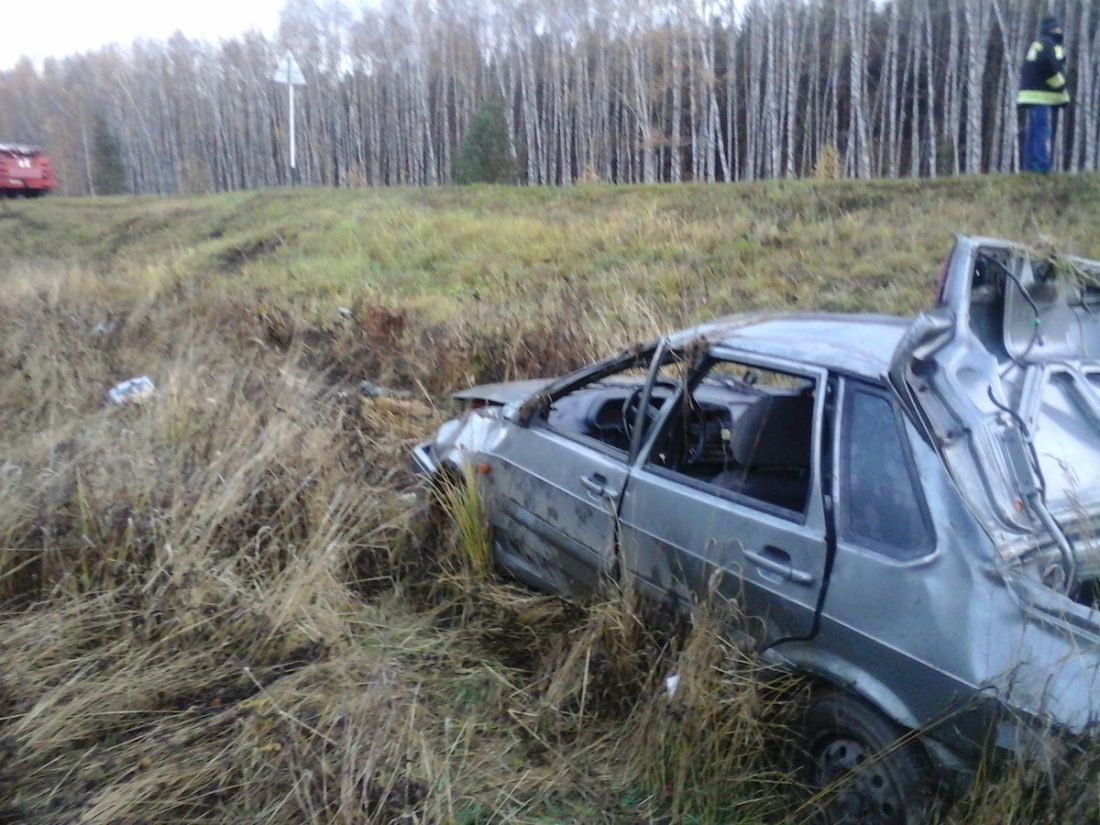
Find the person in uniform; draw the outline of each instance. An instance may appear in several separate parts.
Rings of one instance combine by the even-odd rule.
[[[1069,104],[1070,98],[1066,84],[1066,52],[1063,44],[1064,34],[1061,22],[1057,17],[1049,16],[1042,20],[1038,39],[1031,44],[1022,67],[1020,88],[1016,103],[1023,109],[1026,118],[1023,146],[1023,170],[1047,174],[1052,166],[1051,148],[1055,110]]]

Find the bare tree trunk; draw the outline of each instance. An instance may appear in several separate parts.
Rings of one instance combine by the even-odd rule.
[[[989,0],[965,0],[965,16],[967,28],[966,130],[965,169],[968,175],[982,172],[983,128],[983,114],[984,110],[983,81],[986,53],[989,39],[992,7]]]
[[[694,45],[688,40],[688,72],[689,110],[692,181],[701,180],[702,174],[702,150],[700,129],[701,107],[699,100],[699,91],[700,82]]]
[[[895,179],[900,173],[901,139],[900,121],[901,117],[901,105],[899,97],[899,60],[900,4],[895,2],[890,5],[889,21],[886,44],[885,77],[880,83],[879,92],[880,98],[883,102],[884,118],[883,128],[880,134],[880,141],[884,148],[882,154],[885,158],[884,168],[880,164],[880,173]]]
[[[864,53],[866,10],[863,0],[848,0],[848,25],[850,46],[849,75],[850,90],[849,97],[849,128],[846,165],[849,173],[859,178],[871,177],[868,133],[864,109],[865,64]]]
[[[811,34],[810,59],[808,70],[809,83],[808,117],[801,125],[802,137],[801,168],[804,173],[812,169],[824,140],[822,108],[822,78],[824,74],[821,50],[823,9],[819,6],[812,8],[813,25]]]
[[[700,15],[699,25],[700,37],[699,41],[700,57],[703,68],[703,79],[705,86],[703,124],[705,160],[704,175],[707,182],[714,182],[721,173],[722,179],[729,180],[728,162],[721,136],[717,99],[715,62],[713,38],[704,13]]]
[[[783,115],[785,142],[784,140],[783,175],[788,179],[795,175],[795,158],[796,126],[801,120],[798,115],[800,64],[800,38],[801,27],[797,26],[793,0],[788,0],[784,4],[784,64],[785,105]]]
[[[1092,11],[1089,15],[1093,32],[1091,44],[1086,50],[1090,55],[1087,63],[1079,64],[1079,76],[1084,72],[1088,78],[1085,91],[1078,91],[1079,98],[1083,105],[1084,112],[1080,115],[1084,120],[1083,138],[1084,150],[1083,169],[1087,171],[1097,171],[1100,152],[1100,57],[1097,52],[1100,48],[1100,20],[1092,20]]]
[[[839,146],[839,120],[840,116],[839,87],[841,67],[841,41],[843,5],[840,1],[834,3],[833,25],[830,46],[829,70],[827,74],[828,80],[829,121],[825,136],[826,142],[835,147]]]
[[[762,114],[764,143],[761,159],[762,164],[761,177],[772,178],[778,175],[780,167],[780,153],[781,149],[780,134],[781,116],[778,80],[775,21],[773,13],[767,13],[764,21],[762,42],[763,52],[763,97]]]
[[[539,147],[537,101],[535,99],[535,85],[534,74],[529,56],[517,45],[518,58],[520,66],[522,108],[525,131],[525,152],[527,163],[527,184],[543,183],[539,168]]]
[[[726,35],[726,145],[731,168],[731,180],[737,180],[743,177],[743,163],[740,151],[739,129],[741,120],[740,116],[739,92],[744,86],[738,71],[739,59],[737,45],[739,31],[737,23],[737,0],[727,0],[726,12],[729,23]]]
[[[681,135],[682,115],[682,87],[679,33],[675,26],[670,26],[669,30],[671,62],[671,72],[669,81],[671,89],[670,136],[669,159],[669,180],[674,183],[679,183],[682,179]]]
[[[946,109],[944,122],[951,147],[952,159],[952,174],[957,175],[960,171],[960,165],[961,99],[958,77],[958,68],[960,44],[959,29],[960,19],[958,4],[959,0],[948,0],[948,58],[944,83],[945,87]]]
[[[930,177],[936,177],[938,172],[938,153],[937,138],[938,134],[935,119],[935,90],[933,63],[934,62],[932,16],[929,0],[922,0],[924,4],[924,58],[926,70],[926,86],[925,109],[927,168]]]

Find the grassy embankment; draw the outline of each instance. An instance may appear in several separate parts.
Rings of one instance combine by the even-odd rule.
[[[0,822],[761,822],[806,820],[771,754],[782,734],[748,662],[726,645],[710,616],[679,636],[652,633],[627,600],[577,608],[483,577],[450,530],[440,539],[411,497],[405,450],[442,418],[433,400],[469,382],[560,372],[637,338],[729,311],[753,308],[913,311],[926,303],[954,231],[1012,236],[1100,258],[1100,177],[1047,180],[986,178],[916,183],[346,192],[280,191],[190,199],[111,199],[0,203],[0,771]],[[982,788],[955,815],[960,822],[1056,821],[1069,815],[1016,782]],[[159,385],[154,401],[140,408],[108,409],[103,395],[114,382],[146,373]],[[413,391],[413,399],[362,400],[354,389],[360,378]],[[683,678],[675,700],[662,699],[662,679],[674,670]]]

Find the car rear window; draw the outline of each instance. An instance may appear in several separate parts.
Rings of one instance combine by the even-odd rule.
[[[902,423],[891,401],[881,394],[854,387],[849,390],[846,405],[842,473],[841,532],[843,538],[898,560],[909,560],[928,554],[934,543],[925,505],[916,480],[911,458],[903,438]]]

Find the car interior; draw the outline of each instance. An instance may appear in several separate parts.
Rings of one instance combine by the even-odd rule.
[[[593,439],[622,452],[628,451],[634,422],[645,379],[626,381],[612,378],[595,382],[567,395],[555,399],[550,408],[546,420],[551,427],[565,433],[578,435]],[[653,418],[661,407],[678,390],[678,385],[668,382],[655,385],[649,401],[650,414]]]
[[[813,380],[718,361],[677,404],[651,449],[647,464],[737,497],[742,496],[794,512],[804,512],[810,484],[814,396]],[[600,380],[554,400],[545,419],[552,428],[566,434],[583,436],[623,452],[627,452],[645,381],[614,378]],[[679,383],[659,378],[650,397],[646,422],[655,422],[663,406],[679,392]]]
[[[673,413],[650,454],[650,464],[678,473],[724,492],[771,504],[789,511],[804,512],[810,481],[814,399],[813,382],[806,379],[776,381],[760,380],[760,371],[748,370],[744,381],[715,376],[704,377]]]
[[[1001,363],[1013,358],[1006,347],[1006,341],[1015,340],[1017,350],[1027,354],[1041,341],[1047,354],[1060,345],[1065,355],[1071,356],[1079,350],[1096,351],[1098,343],[1094,325],[1082,324],[1081,319],[1095,314],[1100,306],[1100,274],[1082,265],[1063,265],[1063,272],[1051,260],[1022,258],[1011,249],[1000,247],[982,247],[976,254],[970,282],[969,324],[972,332],[989,352]]]

